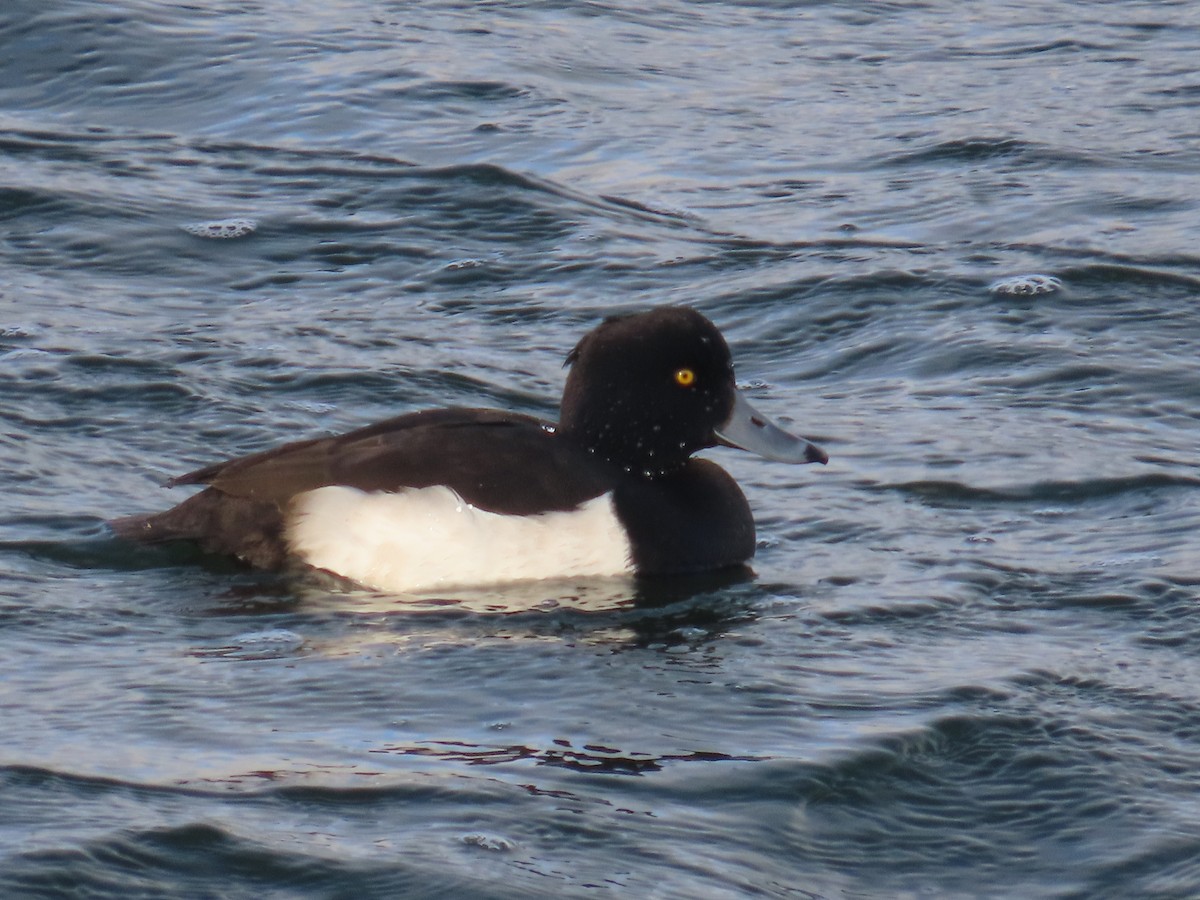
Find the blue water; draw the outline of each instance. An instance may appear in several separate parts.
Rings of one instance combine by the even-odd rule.
[[[1200,216],[1200,10],[1190,2],[1013,2],[501,3],[232,0],[203,4],[10,0],[0,14],[0,896],[23,897],[1195,898],[1200,895]],[[760,525],[755,577],[638,589],[625,581],[539,584],[407,599],[258,575],[189,552],[131,548],[111,538],[104,520],[174,503],[162,480],[215,460],[433,405],[496,406],[554,416],[566,351],[605,314],[665,302],[693,304],[724,328],[753,403],[830,450],[830,466],[791,468],[722,449],[710,453],[742,482]]]

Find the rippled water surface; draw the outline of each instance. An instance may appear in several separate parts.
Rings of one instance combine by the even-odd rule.
[[[10,0],[0,16],[0,894],[13,897],[417,897],[1186,898],[1200,896],[1200,465],[1200,206],[1200,12],[1189,2],[492,3],[239,0],[201,4]],[[666,302],[695,305],[724,328],[755,404],[826,446],[830,466],[791,468],[719,449],[711,454],[743,483],[760,524],[755,578],[638,587],[625,581],[539,584],[419,598],[379,596],[309,580],[265,578],[192,553],[131,548],[111,538],[105,520],[170,504],[161,480],[214,460],[432,405],[496,406],[554,416],[566,350],[606,313]]]

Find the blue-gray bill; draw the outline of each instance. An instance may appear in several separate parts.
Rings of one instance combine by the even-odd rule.
[[[828,463],[828,454],[818,446],[804,439],[788,433],[758,411],[738,392],[735,396],[735,405],[728,420],[716,430],[716,436],[723,444],[751,452],[771,460],[789,463]]]

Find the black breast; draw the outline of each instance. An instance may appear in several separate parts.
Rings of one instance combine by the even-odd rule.
[[[628,477],[617,486],[614,495],[617,514],[630,537],[637,572],[646,575],[666,575],[698,572],[743,564],[753,556],[755,548],[755,528],[749,504],[733,478],[717,465],[707,460],[693,459],[679,470],[651,479]]]

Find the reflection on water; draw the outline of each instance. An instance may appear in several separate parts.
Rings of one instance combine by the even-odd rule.
[[[297,578],[270,578],[255,573],[250,583],[222,588],[202,614],[213,617],[245,616],[244,625],[260,618],[275,627],[244,631],[215,646],[192,647],[192,656],[236,660],[281,658],[307,655],[346,656],[390,646],[400,651],[444,643],[553,641],[612,648],[691,647],[716,639],[728,628],[755,618],[754,605],[739,599],[738,587],[751,588],[753,575],[746,568],[690,577],[643,579],[625,577],[552,580],[458,589],[423,595],[393,594],[362,590],[324,573],[309,572]],[[334,636],[309,637],[331,618],[356,624]]]
[[[662,607],[682,602],[694,596],[749,581],[753,578],[750,568],[738,567],[728,570],[698,575],[653,579],[628,576],[594,577],[583,579],[548,579],[492,585],[440,588],[426,592],[398,594],[365,591],[325,573],[305,573],[307,580],[337,585],[342,590],[320,593],[317,587],[306,588],[305,602],[320,608],[323,603],[370,612],[394,612],[415,613],[456,609],[483,615],[505,615],[517,613],[571,611],[586,613]]]

